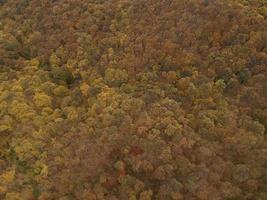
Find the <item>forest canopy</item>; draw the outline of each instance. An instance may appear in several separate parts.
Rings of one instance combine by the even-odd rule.
[[[7,200],[267,200],[267,0],[259,0],[68,0],[0,0],[0,199]]]

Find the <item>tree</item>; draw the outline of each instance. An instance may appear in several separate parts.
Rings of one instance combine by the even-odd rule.
[[[126,83],[128,80],[128,75],[126,71],[126,70],[115,69],[113,68],[108,68],[105,72],[105,79],[106,83],[110,86],[119,86],[123,83]]]

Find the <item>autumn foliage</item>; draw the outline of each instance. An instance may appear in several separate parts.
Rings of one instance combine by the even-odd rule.
[[[267,142],[266,138],[267,122],[267,2],[262,0],[89,0],[0,0],[0,199],[7,200],[263,200],[267,199]]]

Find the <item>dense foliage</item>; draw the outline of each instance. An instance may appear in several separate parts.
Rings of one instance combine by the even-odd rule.
[[[267,120],[267,0],[60,0],[0,0],[0,199],[7,200],[267,200],[267,142],[266,138]]]

